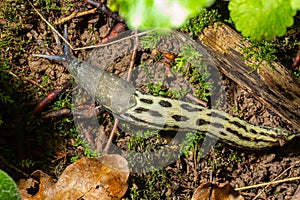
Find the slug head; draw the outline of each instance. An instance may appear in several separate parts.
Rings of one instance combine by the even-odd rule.
[[[68,44],[65,41],[64,48],[64,54],[60,56],[45,55],[39,54],[32,54],[35,56],[55,60],[62,62],[79,84],[83,88],[88,92],[90,96],[96,99],[96,101],[112,112],[117,114],[121,114],[125,112],[130,108],[136,105],[135,92],[134,86],[129,83],[116,75],[95,67],[87,62],[81,61],[72,56],[69,50]],[[64,38],[67,39],[67,27],[65,24],[64,29]]]

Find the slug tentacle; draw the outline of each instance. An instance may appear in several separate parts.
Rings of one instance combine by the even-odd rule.
[[[63,49],[64,54],[59,56],[53,55],[37,54],[31,54],[36,57],[40,57],[53,60],[59,61],[63,63],[64,65],[64,66],[68,67],[72,61],[75,57],[71,55],[68,44],[66,43],[64,43],[64,51]],[[64,29],[64,38],[67,39],[67,27],[65,24]]]

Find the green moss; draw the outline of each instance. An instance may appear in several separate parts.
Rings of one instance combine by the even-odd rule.
[[[210,73],[207,72],[207,66],[201,61],[202,57],[202,54],[195,49],[194,47],[187,45],[183,46],[182,50],[179,54],[177,58],[175,59],[175,63],[172,69],[175,73],[179,72],[185,76],[189,78],[189,81],[194,88],[195,88],[194,93],[195,96],[203,100],[208,101],[207,97],[211,95],[210,91],[211,91],[212,87],[209,81],[208,83],[207,80],[210,76]]]
[[[202,9],[198,14],[194,16],[187,20],[185,24],[179,30],[187,33],[191,33],[192,37],[194,37],[201,33],[203,29],[207,27],[217,21],[220,17],[217,10],[214,10]]]
[[[130,198],[128,197],[125,199],[166,199],[165,194],[164,194],[168,189],[172,188],[174,183],[170,180],[170,176],[175,173],[172,171],[168,171],[164,169],[159,169],[161,170],[153,170],[143,175],[135,176],[134,175],[130,177],[129,182],[129,187],[128,194],[125,196],[130,196]]]
[[[251,73],[257,70],[261,70],[261,66],[266,62],[273,70],[274,67],[272,63],[273,62],[278,60],[277,55],[276,57],[277,51],[277,45],[270,42],[264,41],[252,41],[252,45],[249,47],[247,47],[243,48],[243,52],[245,55],[243,59],[243,60],[247,60],[252,59],[256,61],[256,63],[252,64],[251,64],[248,66],[254,69],[249,72],[250,73]]]

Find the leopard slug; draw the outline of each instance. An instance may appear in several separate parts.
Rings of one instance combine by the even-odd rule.
[[[127,53],[131,47],[132,43],[128,43],[124,46],[115,45],[118,55],[111,53],[105,57],[98,55],[101,51],[98,49],[93,50],[87,61],[80,61],[70,54],[67,44],[65,44],[63,56],[54,56],[34,54],[36,56],[57,60],[63,63],[78,83],[99,103],[122,120],[138,126],[154,129],[174,131],[182,131],[201,132],[205,133],[210,137],[219,139],[227,144],[241,148],[252,149],[262,149],[278,145],[295,137],[294,133],[284,129],[258,126],[253,125],[246,122],[225,112],[204,107],[183,101],[145,94],[135,89],[132,85],[116,75],[105,71],[94,65],[101,65],[108,60],[111,62],[123,53]],[[111,50],[112,47],[106,46],[107,50]],[[64,33],[66,39],[66,27]],[[173,44],[176,50],[177,44]]]

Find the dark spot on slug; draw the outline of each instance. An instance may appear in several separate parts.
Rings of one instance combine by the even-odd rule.
[[[151,116],[156,117],[162,117],[164,116],[157,111],[151,110],[146,108],[140,107],[137,108],[133,110],[135,111],[133,112],[138,113],[146,112],[149,113]]]
[[[163,126],[163,130],[169,130],[174,131],[179,129],[180,127],[176,125],[171,126],[166,124]]]
[[[253,130],[255,129],[250,129],[250,132],[254,134],[257,134],[257,131]]]
[[[157,111],[149,110],[148,112],[151,116],[156,117],[162,117],[164,116]]]
[[[260,126],[259,127],[263,129],[264,130],[262,130],[258,132],[254,130],[253,130],[255,133],[256,134],[259,136],[259,135],[273,138],[280,138],[280,134],[281,136],[279,129],[272,129],[272,127]],[[277,134],[273,134],[267,132],[271,130],[273,131]],[[266,129],[266,133],[265,131]],[[251,133],[251,130],[250,131]]]
[[[226,132],[227,131],[232,134],[236,136],[241,140],[252,141],[258,141],[256,142],[261,141],[256,139],[258,138],[253,137],[252,138],[248,137],[247,137],[241,134],[237,131],[230,128],[226,128]]]
[[[160,124],[152,123],[139,118],[138,116],[134,116],[130,114],[126,113],[123,114],[128,117],[129,117],[133,120],[139,123],[147,124],[148,125],[159,128],[160,127],[162,127]]]
[[[269,134],[266,132],[259,132],[257,133],[258,137],[259,135],[273,138],[280,138],[280,136],[278,133],[277,135]]]
[[[191,106],[191,105],[183,103],[183,104],[180,105],[181,108],[187,111],[192,112],[199,112],[203,110],[204,109],[202,109],[198,107],[196,107],[196,108]]]
[[[122,115],[129,117],[135,121],[140,122],[146,124],[150,124],[150,123],[144,120],[140,119],[139,118],[127,113],[125,113]]]
[[[208,116],[212,116],[217,118],[226,120],[227,122],[229,119],[227,117],[219,113],[212,111],[206,115]]]
[[[185,116],[177,115],[172,115],[172,117],[175,121],[179,122],[177,121],[187,121],[189,118]]]
[[[219,123],[211,123],[211,125],[217,128],[224,128],[224,125]]]
[[[164,100],[161,100],[160,102],[159,100],[159,104],[163,107],[172,107],[172,104],[169,102]]]
[[[231,123],[238,127],[239,128],[241,128],[245,130],[245,132],[249,132],[248,131],[245,125],[242,124],[237,121],[232,121]]]
[[[227,136],[225,133],[221,131],[220,134],[220,135],[225,136]]]
[[[227,131],[233,134],[234,135],[235,135],[239,136],[239,132],[230,128],[226,128],[226,132]],[[243,138],[238,137],[241,139]]]
[[[144,103],[151,104],[153,104],[153,100],[149,99],[147,99],[141,98],[140,101]]]
[[[146,112],[150,110],[142,107],[139,107],[135,109],[134,112],[139,113]]]
[[[179,126],[175,125],[173,125],[174,130],[175,129],[179,129]]]
[[[275,142],[274,142],[267,139],[264,139],[253,136],[249,137],[246,136],[241,134],[237,131],[233,130],[230,128],[226,128],[226,132],[227,131],[233,134],[239,138],[241,140],[249,141],[253,141],[258,143],[259,142],[264,142],[277,144],[276,140]],[[255,133],[253,132],[257,133],[255,130],[254,129],[250,129],[250,132]],[[262,133],[258,133],[259,134],[264,134]]]
[[[199,126],[207,124],[209,124],[211,123],[202,119],[197,119],[196,121],[196,125]]]

